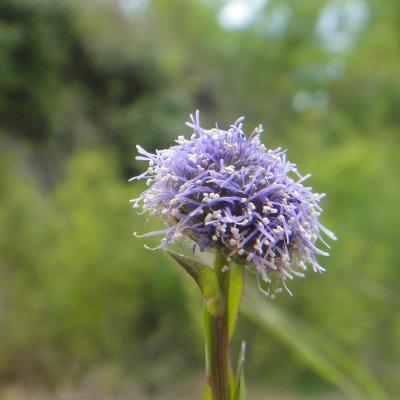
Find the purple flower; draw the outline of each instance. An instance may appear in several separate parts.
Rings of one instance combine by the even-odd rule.
[[[301,277],[309,264],[317,272],[324,271],[316,259],[316,255],[329,255],[315,245],[318,240],[330,247],[321,236],[321,231],[333,240],[335,235],[318,222],[322,210],[318,203],[325,195],[313,193],[310,187],[304,186],[304,182],[311,175],[301,176],[294,164],[287,161],[285,151],[280,148],[273,150],[267,149],[260,141],[261,125],[247,139],[242,130],[243,117],[238,119],[228,130],[222,130],[217,127],[209,130],[203,129],[199,123],[199,111],[194,118],[191,114],[191,122],[186,124],[195,131],[189,140],[180,135],[174,146],[152,154],[137,146],[140,155],[136,159],[147,161],[149,165],[147,171],[131,180],[146,179],[149,187],[139,198],[132,200],[133,207],[141,207],[152,215],[161,215],[166,225],[164,230],[149,233],[142,236],[166,234],[159,247],[167,247],[170,243],[179,241],[184,235],[192,239],[201,251],[216,249],[223,252],[227,259],[246,266],[256,272],[266,289],[262,289],[267,295],[281,292],[280,281],[287,288],[285,281],[296,276]]]

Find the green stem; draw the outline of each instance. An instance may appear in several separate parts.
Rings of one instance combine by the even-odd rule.
[[[205,307],[206,348],[207,366],[207,383],[209,386],[212,400],[231,400],[231,378],[232,376],[230,358],[229,310],[230,271],[223,268],[228,264],[226,260],[219,252],[216,257],[214,270],[217,276],[223,300],[223,303],[218,312],[210,313],[209,307]]]
[[[214,268],[209,267],[178,253],[167,251],[185,270],[198,284],[204,298],[205,334],[206,340],[206,372],[207,382],[205,396],[205,400],[234,400],[245,399],[238,393],[242,393],[241,384],[243,380],[242,368],[243,360],[243,350],[240,356],[238,372],[239,378],[235,378],[232,372],[230,362],[230,349],[236,320],[239,310],[242,296],[244,279],[244,270],[242,266],[229,265],[227,259],[217,251]]]

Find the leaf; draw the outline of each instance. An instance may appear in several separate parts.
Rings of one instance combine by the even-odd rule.
[[[217,276],[215,272],[209,267],[183,255],[167,250],[168,254],[178,262],[185,270],[197,283],[205,299],[206,306],[211,315],[217,315],[223,311],[224,307],[224,302]]]
[[[380,385],[369,375],[367,371],[348,357],[330,341],[326,338],[316,334],[315,330],[302,321],[280,309],[276,304],[272,304],[249,290],[244,299],[242,310],[247,317],[271,332],[276,338],[299,353],[310,366],[323,377],[335,385],[351,399],[377,399],[384,398],[384,392]]]
[[[228,307],[229,329],[229,336],[230,340],[232,339],[239,310],[243,292],[244,274],[244,270],[242,267],[235,265],[230,266],[229,287],[229,302]]]
[[[189,273],[199,286],[201,290],[201,285],[200,283],[201,279],[201,275],[206,268],[208,268],[208,267],[181,254],[179,254],[169,250],[167,250],[167,253],[179,263],[185,270]]]
[[[205,388],[203,400],[212,400],[212,394],[211,387],[209,385],[205,385]]]
[[[246,348],[245,342],[243,341],[242,340],[238,361],[236,373],[236,386],[234,392],[233,400],[246,400],[245,388],[244,367]]]

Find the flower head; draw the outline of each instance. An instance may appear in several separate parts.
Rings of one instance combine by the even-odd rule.
[[[311,175],[301,176],[294,164],[287,161],[285,151],[280,148],[272,150],[267,149],[260,141],[261,125],[247,139],[242,129],[243,118],[239,118],[227,131],[216,127],[209,130],[200,127],[198,110],[187,125],[194,130],[190,139],[179,136],[174,146],[152,154],[137,146],[140,155],[136,159],[147,161],[149,166],[146,172],[132,179],[145,179],[149,188],[132,201],[134,207],[141,207],[152,215],[161,215],[167,228],[144,235],[166,234],[159,247],[166,247],[171,243],[180,240],[184,235],[191,238],[201,251],[216,249],[223,252],[227,258],[256,271],[266,287],[263,291],[267,294],[280,292],[280,281],[287,288],[285,281],[296,276],[301,277],[309,264],[316,272],[325,271],[316,260],[316,255],[329,255],[315,246],[318,239],[328,246],[321,236],[321,231],[334,240],[334,234],[325,228],[319,221],[321,210],[319,202],[325,195],[313,193],[310,187],[304,186],[304,182]]]

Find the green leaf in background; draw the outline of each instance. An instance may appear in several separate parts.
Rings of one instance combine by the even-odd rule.
[[[281,309],[276,304],[272,304],[254,290],[249,290],[244,297],[242,308],[243,313],[250,319],[270,332],[279,340],[299,353],[303,358],[316,372],[329,381],[351,399],[378,399],[385,398],[384,392],[380,384],[374,380],[364,368],[348,357],[326,338],[317,335],[314,329]]]

